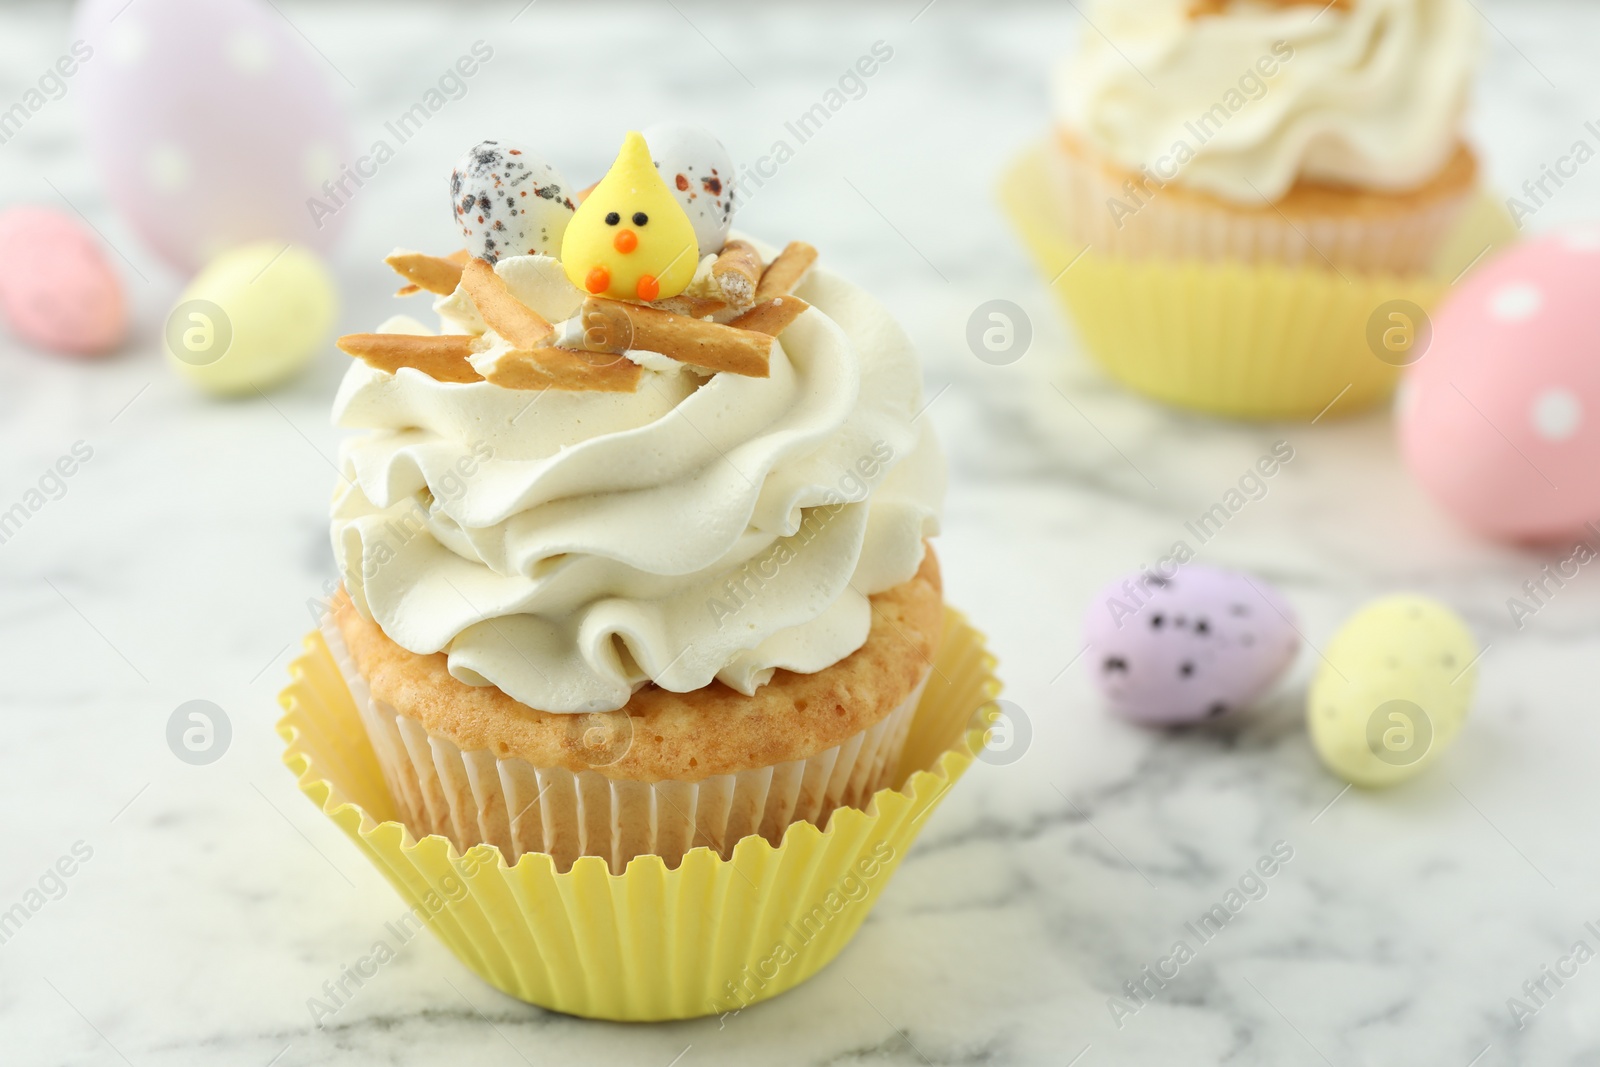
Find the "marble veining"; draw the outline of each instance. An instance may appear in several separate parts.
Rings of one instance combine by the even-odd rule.
[[[303,379],[263,400],[219,404],[196,396],[161,365],[157,347],[163,314],[181,287],[109,212],[77,139],[71,91],[0,148],[0,204],[70,200],[113,242],[136,304],[137,340],[121,358],[94,365],[49,360],[0,337],[1,507],[80,439],[96,450],[66,490],[0,546],[0,691],[9,742],[0,756],[0,809],[8,815],[0,906],[38,902],[0,945],[0,1061],[9,1064],[830,1064],[1535,1065],[1600,1063],[1600,963],[1583,963],[1519,1020],[1509,1010],[1600,921],[1592,666],[1600,652],[1600,578],[1586,571],[1519,629],[1505,604],[1551,557],[1476,542],[1434,509],[1401,470],[1386,414],[1284,426],[1233,425],[1163,410],[1126,394],[1087,365],[992,202],[998,168],[1044,129],[1047,66],[1086,26],[1076,6],[905,0],[868,5],[617,4],[600,17],[581,4],[284,3],[275,6],[338,67],[361,134],[372,134],[474,39],[492,43],[495,59],[351,201],[352,227],[335,264],[343,289],[342,331],[368,330],[389,313],[392,281],[379,259],[394,246],[452,247],[445,179],[463,148],[489,135],[537,143],[575,181],[600,172],[623,129],[679,115],[712,125],[739,158],[759,158],[876,41],[894,50],[877,75],[754,191],[740,225],[771,240],[808,239],[834,268],[873,288],[905,322],[927,360],[928,398],[953,468],[942,554],[951,599],[991,635],[1012,700],[1031,721],[1032,746],[1010,766],[978,765],[933,818],[853,946],[794,993],[729,1017],[655,1026],[612,1026],[551,1015],[494,993],[426,934],[412,938],[317,1026],[307,1005],[384,934],[400,902],[341,834],[306,802],[280,764],[274,696],[332,565],[324,530],[336,438],[327,410],[343,359],[330,348]],[[1315,647],[1367,598],[1402,588],[1439,596],[1464,614],[1484,646],[1478,704],[1449,755],[1423,779],[1388,793],[1345,792],[1311,753],[1300,716],[1316,653],[1307,649],[1284,687],[1254,710],[1208,728],[1148,733],[1101,713],[1077,656],[1082,606],[1106,579],[1158,558],[1257,456],[1282,439],[1297,452],[1269,490],[1198,551],[1203,562],[1252,568],[1286,592]],[[1481,0],[1487,53],[1470,127],[1495,185],[1512,190],[1571,145],[1600,97],[1600,11],[1576,0]],[[66,5],[23,3],[0,12],[0,104],[15,99],[67,39]],[[1016,301],[1032,318],[1033,346],[1015,365],[988,366],[966,348],[967,316],[994,297]],[[234,736],[218,762],[192,767],[167,748],[167,719],[192,698],[222,706]],[[1292,851],[1259,896],[1203,941],[1188,928],[1276,844]],[[1593,215],[1597,172],[1584,171],[1530,223],[1536,230]],[[1193,951],[1173,980],[1128,992],[1183,939]]]

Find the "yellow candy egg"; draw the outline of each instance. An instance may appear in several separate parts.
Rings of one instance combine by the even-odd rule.
[[[1476,681],[1477,646],[1467,626],[1449,609],[1422,596],[1397,595],[1374,601],[1345,623],[1325,651],[1325,658],[1309,689],[1307,710],[1308,731],[1319,756],[1333,773],[1354,784],[1369,788],[1395,784],[1422,772],[1453,739],[1466,718]]]
[[[189,285],[166,321],[165,334],[168,362],[182,375],[206,391],[221,395],[244,394],[278,384],[304,367],[322,344],[333,324],[336,310],[335,286],[326,268],[314,254],[295,245],[285,249],[280,241],[245,245],[214,258]]]
[[[629,132],[615,163],[582,203],[567,226],[561,245],[561,262],[570,281],[581,291],[617,299],[647,302],[678,295],[692,281],[698,264],[698,242],[692,223],[654,165],[649,149],[640,132]]]

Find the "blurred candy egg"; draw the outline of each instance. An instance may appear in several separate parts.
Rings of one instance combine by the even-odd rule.
[[[73,216],[48,208],[24,207],[0,213],[0,309],[14,332],[26,342],[49,351],[82,355],[102,354],[118,346],[127,334],[127,308],[121,281],[104,256],[97,239]]]
[[[1318,755],[1333,773],[1354,784],[1372,788],[1393,784],[1419,774],[1457,734],[1467,715],[1475,685],[1477,648],[1468,627],[1449,609],[1421,596],[1403,595],[1378,599],[1346,622],[1325,650],[1323,663],[1310,687],[1307,705],[1307,726]]]
[[[332,326],[336,304],[333,282],[322,262],[305,250],[264,241],[232,251],[217,258],[195,278],[167,319],[165,337],[170,365],[205,391],[223,395],[243,394],[280,383],[302,368],[312,357]]]
[[[189,275],[223,251],[262,238],[328,251],[346,221],[345,207],[359,189],[346,163],[352,159],[349,122],[332,88],[328,63],[310,51],[288,21],[259,0],[85,0],[76,11],[75,32],[94,52],[76,76],[89,146],[111,201],[150,248],[171,266]]]
[[[1094,597],[1086,617],[1084,638],[1095,683],[1114,712],[1147,726],[1189,723],[1217,717],[1253,702],[1272,686],[1294,660],[1299,644],[1291,607],[1275,589],[1237,572],[1190,565],[1168,578],[1141,572],[1111,584]]]
[[[1553,233],[1512,247],[1474,272],[1434,314],[1432,346],[1409,373],[1398,412],[1402,454],[1413,475],[1442,506],[1472,528],[1493,538],[1522,542],[1554,541],[1581,530],[1600,510],[1600,347],[1600,228]]]
[[[490,140],[478,143],[457,164],[450,179],[453,213],[472,255],[494,264],[503,256],[534,255],[559,256],[563,235],[576,210],[569,185],[553,166],[520,148]]]
[[[701,257],[719,252],[726,242],[732,221],[735,196],[734,168],[730,154],[718,139],[704,128],[681,122],[660,122],[642,131],[656,167],[688,215],[694,228]]]

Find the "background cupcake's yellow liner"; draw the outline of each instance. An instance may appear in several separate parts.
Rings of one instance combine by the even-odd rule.
[[[999,686],[981,636],[951,610],[933,672],[903,750],[894,788],[877,791],[866,809],[840,808],[823,831],[806,822],[790,826],[779,848],[754,835],[741,841],[728,862],[704,847],[691,850],[674,870],[652,855],[634,859],[622,875],[612,875],[600,857],[581,857],[567,873],[557,873],[548,855],[528,854],[508,867],[497,849],[483,844],[461,854],[444,838],[432,835],[417,842],[399,821],[358,712],[320,633],[307,635],[304,654],[290,666],[293,681],[279,696],[287,712],[277,725],[288,746],[284,757],[306,795],[347,832],[410,905],[460,959],[486,981],[512,996],[558,1011],[604,1019],[644,1021],[691,1017],[737,1010],[796,986],[829,962],[853,936],[925,821],[983,744]]]
[[[1378,359],[1367,341],[1368,322],[1383,303],[1403,299],[1429,309],[1457,277],[1493,248],[1510,242],[1516,233],[1503,209],[1485,195],[1475,200],[1442,250],[1432,273],[1405,277],[1306,267],[1121,259],[1101,255],[1069,240],[1059,226],[1042,145],[1021,156],[1004,175],[999,189],[1002,205],[1075,323],[1085,350],[1111,375],[1132,388],[1173,405],[1242,418],[1314,417],[1338,399],[1330,414],[1349,414],[1388,398],[1398,382],[1400,368]]]

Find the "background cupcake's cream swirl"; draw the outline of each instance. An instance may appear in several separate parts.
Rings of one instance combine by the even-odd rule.
[[[1478,54],[1478,17],[1464,0],[1353,0],[1348,11],[1313,3],[1284,6],[1240,0],[1219,15],[1188,17],[1191,0],[1108,0],[1095,5],[1079,52],[1058,70],[1055,93],[1057,116],[1064,126],[1124,168],[1135,171],[1171,154],[1176,141],[1186,142],[1195,154],[1174,181],[1235,202],[1254,203],[1283,196],[1298,177],[1393,192],[1418,187],[1438,172],[1453,154]],[[1203,144],[1188,128],[1231,91],[1244,101]],[[1240,83],[1249,71],[1265,86],[1253,99]],[[1264,79],[1255,64],[1263,57],[1276,61],[1276,74]]]
[[[451,674],[469,684],[494,684],[524,704],[556,712],[612,710],[647,680],[674,691],[691,691],[718,679],[749,695],[781,668],[815,673],[864,644],[872,618],[867,596],[912,578],[936,524],[944,483],[943,460],[920,410],[920,367],[908,339],[881,306],[856,287],[818,268],[796,294],[812,304],[774,347],[770,379],[697,374],[650,358],[636,393],[514,392],[487,384],[443,384],[407,368],[392,376],[355,361],[334,403],[338,426],[371,431],[343,443],[342,466],[349,483],[335,495],[331,536],[345,582],[358,608],[413,653],[447,652]],[[426,332],[410,320],[394,320],[384,329]],[[499,268],[504,277],[531,266],[507,260]]]

